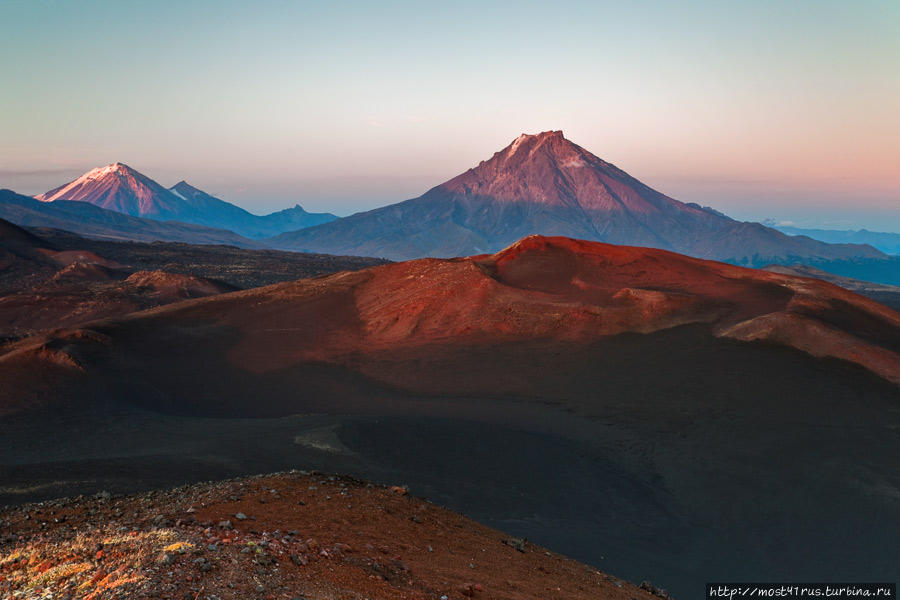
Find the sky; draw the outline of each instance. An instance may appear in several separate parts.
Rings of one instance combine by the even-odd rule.
[[[309,210],[347,214],[411,198],[490,157],[522,133],[563,129],[566,137],[673,198],[708,205],[744,220],[774,219],[802,226],[900,231],[900,5],[899,1],[595,2],[380,2],[186,1],[172,2],[0,0],[0,186],[33,195],[63,184],[90,168],[120,160],[169,187],[181,179],[259,214],[300,203]]]

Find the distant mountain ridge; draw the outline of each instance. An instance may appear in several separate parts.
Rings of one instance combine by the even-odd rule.
[[[792,236],[802,235],[828,243],[843,243],[868,244],[885,253],[895,255],[900,254],[900,233],[870,231],[865,229],[851,230],[808,229],[791,226],[772,225],[775,229]]]
[[[113,241],[168,241],[198,244],[223,244],[246,248],[263,248],[262,243],[244,237],[229,230],[219,229],[194,224],[130,216],[121,212],[105,209],[87,202],[59,200],[44,202],[3,189],[0,192],[0,217],[20,226],[29,227],[44,227],[73,232],[84,236]]]
[[[171,188],[167,188],[125,164],[118,162],[91,170],[72,181],[35,197],[38,201],[51,202],[63,200],[84,202],[135,217],[144,217],[164,221],[177,221],[230,230],[248,238],[261,238],[334,220],[336,216],[329,213],[308,213],[299,206],[263,216],[254,215],[244,209],[215,197],[182,181]]]
[[[566,139],[561,131],[549,131],[534,135],[523,134],[486,161],[414,199],[299,231],[282,234],[268,241],[276,248],[344,254],[357,254],[401,260],[423,257],[445,257],[492,253],[529,234],[558,235],[587,240],[666,249],[694,256],[753,266],[774,263],[793,263],[812,258],[822,261],[855,258],[883,259],[886,255],[866,245],[831,245],[804,237],[792,237],[761,224],[738,222],[712,209],[680,202],[647,186],[625,172]]]
[[[228,229],[252,238],[271,237],[283,232],[296,230],[328,222],[339,218],[331,213],[309,213],[299,205],[262,216],[255,215],[241,208],[213,196],[190,185],[186,181],[181,181],[168,190],[191,205],[200,216],[198,220],[204,220],[207,225]]]

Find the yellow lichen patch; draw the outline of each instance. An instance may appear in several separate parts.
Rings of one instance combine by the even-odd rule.
[[[171,544],[163,549],[164,552],[170,552],[183,553],[193,548],[193,544],[187,542],[183,542],[179,541]]]
[[[29,588],[41,587],[89,570],[92,568],[91,563],[69,563],[55,566],[46,571],[29,582]]]
[[[94,582],[90,579],[87,579],[78,585],[78,589],[81,590],[86,590],[86,589],[94,586],[96,582]]]
[[[113,582],[104,585],[103,588],[106,589],[113,589],[125,585],[131,584],[138,583],[146,579],[144,576],[135,574],[127,577],[122,577]]]
[[[132,532],[110,536],[103,540],[103,544],[108,545],[131,544],[154,538],[164,544],[170,544],[178,541],[178,536],[176,532],[170,529],[161,529],[148,532]]]
[[[155,537],[161,542],[166,543],[164,542],[173,543],[178,541],[178,536],[174,530],[170,529],[157,529],[159,530],[154,530],[147,533],[146,536],[151,537]]]
[[[106,538],[101,542],[105,545],[116,545],[128,543],[132,542],[139,538],[134,536],[128,535],[118,535]]]
[[[21,551],[15,551],[6,557],[0,560],[0,566],[4,566],[7,564],[21,560],[23,558],[27,557],[27,555]]]

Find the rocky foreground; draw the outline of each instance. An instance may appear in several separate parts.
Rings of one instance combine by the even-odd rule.
[[[111,598],[210,599],[223,598],[304,599],[522,599],[574,598],[647,599],[666,594],[645,583],[640,588],[572,560],[478,524],[458,514],[410,496],[404,488],[379,486],[353,479],[306,472],[290,473],[196,485],[139,495],[80,497],[8,508],[0,512],[0,598],[106,599]]]

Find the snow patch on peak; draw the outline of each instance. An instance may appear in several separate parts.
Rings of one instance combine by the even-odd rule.
[[[539,139],[538,143],[534,145],[531,149],[529,153],[529,159],[537,152],[537,150],[541,148],[549,138],[549,136],[545,136],[541,135]]]
[[[586,162],[580,157],[575,157],[564,162],[559,166],[563,167],[574,168],[584,167],[588,166]]]
[[[524,140],[530,137],[528,134],[523,133],[515,139],[509,147],[509,150],[506,156],[510,156],[514,155],[518,148]]]
[[[540,141],[544,141],[550,138],[559,138],[564,139],[564,135],[562,130],[548,130],[535,134],[527,136],[528,137],[534,138]]]
[[[509,157],[515,154],[523,142],[527,140],[534,139],[538,140],[538,146],[550,138],[564,138],[563,132],[560,130],[551,130],[533,134],[523,133],[515,139],[509,147],[506,155]],[[533,155],[534,148],[532,148],[532,153]]]
[[[116,173],[122,171],[126,171],[127,169],[125,165],[119,162],[115,162],[103,167],[101,167],[88,172],[86,175],[93,175],[89,178],[95,179],[111,173]]]
[[[77,179],[78,182],[82,182],[99,179],[109,174],[126,173],[130,170],[125,164],[119,162],[115,162],[108,165],[90,170]]]
[[[58,199],[67,199],[68,194],[91,184],[95,181],[100,180],[110,175],[126,176],[131,174],[131,168],[120,162],[115,162],[105,166],[92,169],[88,171],[71,182],[60,188],[54,191],[35,196],[36,199],[45,202],[51,202]]]

